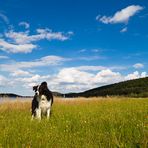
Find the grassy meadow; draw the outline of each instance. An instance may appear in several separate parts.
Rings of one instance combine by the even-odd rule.
[[[144,148],[148,147],[148,99],[116,98],[98,98],[86,99],[80,98],[70,100],[56,99],[53,106],[52,111],[51,118],[48,120],[44,118],[44,119],[40,121],[36,120],[31,121],[31,113],[30,111],[31,101],[5,101],[0,104],[0,148],[31,148],[29,147],[38,148],[100,148],[113,148],[117,147],[121,148],[125,147],[130,148],[138,147]]]

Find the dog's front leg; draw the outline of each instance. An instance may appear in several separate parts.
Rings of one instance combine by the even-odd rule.
[[[47,119],[51,118],[50,117],[50,109],[51,108],[47,109]]]
[[[40,121],[41,119],[41,109],[39,107],[36,111],[37,115],[37,117]]]

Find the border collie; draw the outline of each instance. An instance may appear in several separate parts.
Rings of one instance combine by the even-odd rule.
[[[48,88],[47,86],[47,82],[42,82],[41,85],[34,86],[33,89],[35,92],[34,99],[33,97],[32,104],[32,120],[35,117],[39,119],[41,119],[42,115],[46,115],[49,120],[51,109],[51,107],[53,103],[53,96],[51,92]]]

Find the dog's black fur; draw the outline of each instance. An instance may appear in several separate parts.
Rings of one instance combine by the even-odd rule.
[[[37,100],[38,95],[37,97],[38,94],[37,93],[38,90],[39,92],[40,97],[41,95],[45,95],[46,96],[48,101],[52,100],[51,101],[51,106],[53,103],[53,97],[52,92],[48,89],[47,84],[47,82],[42,82],[40,86],[38,85],[33,87],[33,89],[35,92],[34,99],[33,97],[32,104],[32,115],[35,116],[36,116],[36,111],[35,111],[37,107],[38,109],[39,104]]]
[[[37,93],[38,85],[33,87],[33,91],[35,91],[35,94],[32,101],[32,115],[35,116],[36,116],[36,112],[35,111],[37,107],[38,109],[38,104],[39,104],[37,100]]]

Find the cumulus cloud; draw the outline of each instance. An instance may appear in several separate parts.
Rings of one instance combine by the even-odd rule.
[[[34,74],[36,75],[33,75],[29,77],[20,77],[15,79],[15,83],[17,83],[21,84],[24,88],[29,89],[36,85],[40,84],[41,82],[45,81],[50,78],[50,75],[44,75],[46,76],[42,75],[44,76],[38,74]]]
[[[30,24],[26,22],[21,22],[20,21],[19,26],[24,26],[26,30],[27,29],[30,27]]]
[[[85,71],[97,71],[106,69],[106,67],[102,66],[81,66],[77,67],[74,67],[75,69]]]
[[[28,31],[22,32],[16,32],[12,30],[8,31],[10,32],[5,33],[5,36],[14,42],[18,44],[24,44],[34,42],[41,40],[46,39],[50,41],[51,40],[58,40],[62,41],[67,40],[69,39],[69,35],[64,35],[64,33],[60,32],[54,32],[51,30],[47,28],[45,29],[39,29],[35,30],[37,31],[37,33],[33,35],[29,35],[29,32]]]
[[[73,67],[76,69],[84,71],[98,71],[107,69],[114,70],[119,70],[117,71],[121,70],[124,70],[128,68],[129,67],[119,66],[113,66],[109,67],[105,66],[89,66],[85,65],[87,66],[83,66]]]
[[[20,76],[18,77],[23,76],[32,76],[32,74],[30,72],[19,69],[15,70],[17,71],[13,71],[10,75],[15,77]]]
[[[132,66],[136,69],[144,68],[144,65],[141,63],[137,63]]]
[[[30,77],[19,78],[15,79],[20,82],[22,82],[26,84],[27,83],[31,83],[43,81],[45,79],[49,78],[49,76],[41,76],[37,74],[34,75]]]
[[[127,75],[126,77],[125,75],[125,80],[129,80],[133,79],[142,78],[147,76],[147,73],[145,72],[140,73],[137,71],[136,71],[132,73]]]
[[[118,72],[113,72],[113,71],[109,69],[104,69],[106,70],[103,70],[97,73],[93,80],[94,83],[99,84],[104,84],[102,85],[106,84],[109,84],[117,82],[124,80],[123,79],[122,75]]]
[[[58,74],[57,77],[60,82],[71,83],[81,83],[85,84],[89,82],[86,82],[91,79],[94,75],[90,73],[78,70],[74,68],[66,68],[62,69]]]
[[[32,52],[33,49],[37,47],[36,45],[32,44],[16,44],[10,43],[2,39],[0,39],[0,50],[10,53],[10,52],[13,53],[28,53]]]
[[[33,60],[35,61],[32,61],[28,62],[30,61],[25,62],[27,61],[17,63],[17,67],[24,68],[29,68],[38,67],[52,65],[58,65],[65,61],[70,60],[59,56],[49,55],[51,56],[46,56],[39,59]]]
[[[0,50],[2,50],[6,52],[17,53],[28,53],[32,52],[33,49],[37,48],[37,45],[34,43],[40,40],[44,40],[45,39],[49,41],[54,40],[64,41],[69,39],[71,35],[71,33],[54,32],[51,30],[47,28],[43,29],[38,29],[36,30],[36,34],[32,35],[29,34],[29,31],[21,32],[16,32],[12,30],[9,31],[4,34],[5,39],[3,38],[0,39]]]
[[[121,10],[116,12],[113,16],[102,16],[102,18],[99,14],[96,18],[97,20],[105,24],[109,24],[124,23],[128,23],[129,19],[133,16],[140,11],[144,9],[142,6],[136,5],[133,5],[129,6]]]
[[[9,59],[9,57],[7,56],[0,56],[0,59]]]
[[[64,61],[68,61],[72,59],[65,58],[58,56],[51,55],[49,56],[45,56],[38,59],[36,59],[32,61],[25,61],[17,62],[15,61],[9,64],[0,64],[0,69],[1,71],[5,71],[14,72],[21,69],[21,70],[24,69],[39,67],[52,66],[59,65],[63,63]]]
[[[66,40],[68,40],[70,36],[68,35],[72,35],[72,32],[67,32],[69,33],[65,34],[61,32],[53,32],[51,29],[47,28],[44,29],[40,28],[41,29],[37,29],[37,33],[40,35],[36,37],[34,36],[30,37],[36,40],[37,39],[38,40],[42,39],[53,40],[55,39],[63,41]]]
[[[102,56],[88,56],[84,57],[79,57],[74,60],[79,60],[90,61],[102,59],[106,59],[106,57]]]
[[[9,82],[7,78],[2,75],[0,75],[0,87],[3,86],[7,86],[5,85]]]

